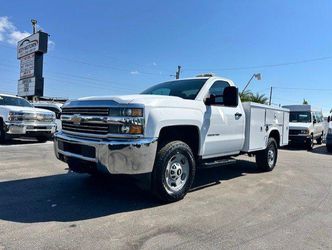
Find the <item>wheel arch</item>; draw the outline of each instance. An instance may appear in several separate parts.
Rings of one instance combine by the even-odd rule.
[[[197,157],[199,153],[200,147],[200,136],[199,129],[197,126],[193,125],[169,125],[161,128],[159,133],[158,140],[158,148],[159,148],[172,141],[179,140],[185,142],[192,150],[195,157]]]
[[[279,146],[280,148],[281,142],[281,138],[280,133],[278,129],[274,129],[270,131],[268,139],[269,138],[274,138],[276,140],[278,148]]]

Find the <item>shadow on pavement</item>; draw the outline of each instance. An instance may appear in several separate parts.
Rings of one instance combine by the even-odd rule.
[[[120,213],[145,209],[162,205],[149,192],[143,191],[136,186],[132,178],[124,176],[102,177],[96,178],[81,174],[69,173],[64,174],[27,179],[0,182],[0,219],[2,220],[26,223],[57,221],[66,222],[83,220],[105,216]],[[243,176],[247,173],[258,173],[254,163],[245,161],[238,161],[236,164],[225,167],[198,170],[197,177],[191,191],[198,190],[209,186],[218,184],[222,181],[231,179]]]
[[[9,139],[4,142],[5,143],[0,144],[2,146],[21,145],[34,144],[43,144],[43,142],[38,142],[37,139],[31,138],[15,138],[13,139]]]
[[[327,150],[326,145],[321,145],[319,146],[314,148],[311,152],[316,154],[331,155],[332,155],[332,153],[329,153]]]
[[[294,151],[306,151],[310,153],[321,154],[328,155],[332,155],[332,154],[328,152],[325,144],[321,145],[314,145],[314,147],[313,149],[309,151],[302,146],[300,145],[289,145],[285,147],[284,148],[284,149]]]
[[[231,165],[212,168],[204,169],[198,169],[196,175],[197,176],[191,189],[191,192],[206,188],[212,186],[217,185],[224,181],[247,175],[248,174],[255,174],[260,173],[254,162],[247,161],[241,160],[237,160],[235,164],[231,164]]]

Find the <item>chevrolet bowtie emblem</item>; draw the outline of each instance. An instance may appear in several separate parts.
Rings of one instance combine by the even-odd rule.
[[[76,114],[71,117],[71,122],[73,122],[73,124],[80,124],[82,119],[79,115]]]

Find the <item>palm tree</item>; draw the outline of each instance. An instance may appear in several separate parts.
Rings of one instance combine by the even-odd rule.
[[[242,102],[254,102],[263,104],[267,104],[268,100],[268,98],[263,94],[260,95],[259,93],[254,94],[249,90],[247,90],[242,93],[240,93],[240,97]]]
[[[268,98],[263,94],[259,95],[261,94],[257,93],[254,95],[252,95],[251,100],[251,102],[254,102],[263,104],[267,104],[268,100]]]
[[[251,91],[250,90],[246,90],[246,91],[240,93],[240,97],[242,102],[250,102],[251,100],[252,95],[253,95]]]

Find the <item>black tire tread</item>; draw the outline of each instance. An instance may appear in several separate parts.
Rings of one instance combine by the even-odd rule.
[[[327,145],[326,148],[327,146],[327,151],[331,153],[332,153],[332,145]]]
[[[278,149],[276,140],[274,138],[270,137],[268,140],[268,141],[266,149],[259,151],[256,155],[256,162],[257,166],[261,171],[265,172],[272,171],[276,165],[278,153]],[[276,151],[276,157],[274,166],[271,168],[268,164],[267,153],[271,143],[272,143],[275,145]]]
[[[189,190],[193,182],[196,170],[195,158],[190,147],[185,143],[181,141],[172,141],[163,146],[157,153],[153,171],[152,174],[152,181],[151,185],[152,191],[161,201],[168,202],[174,202],[183,199],[186,194]],[[179,192],[172,194],[167,193],[162,184],[163,166],[166,160],[174,150],[181,147],[186,150],[190,157],[192,162],[193,163],[190,170],[191,172],[191,176],[183,190]]]
[[[0,117],[0,142],[1,144],[5,142],[6,138],[4,129],[3,128],[3,121]]]

